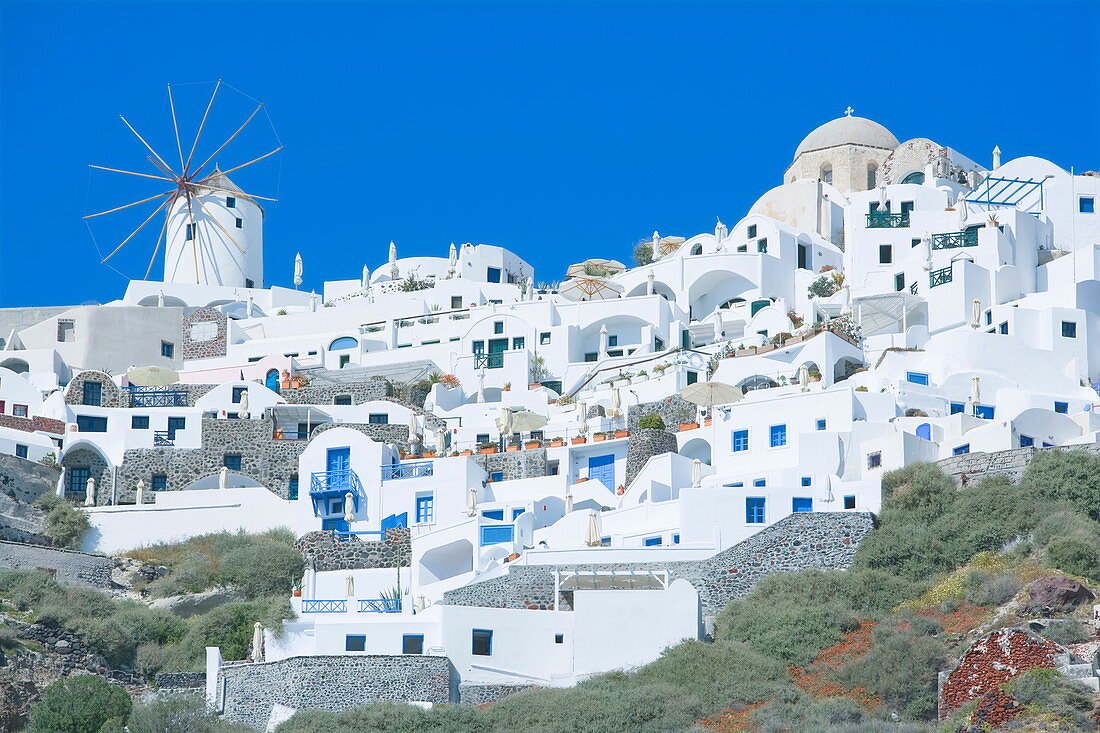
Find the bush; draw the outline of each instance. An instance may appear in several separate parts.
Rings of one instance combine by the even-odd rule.
[[[1088,641],[1095,636],[1091,628],[1076,619],[1069,618],[1051,623],[1043,630],[1042,635],[1048,639],[1062,645],[1075,644]]]
[[[698,696],[709,711],[725,709],[735,704],[747,704],[773,698],[791,685],[785,665],[756,651],[746,644],[738,642],[714,642],[686,641],[667,649],[660,658],[623,680],[624,684],[638,685],[663,683],[673,685]]]
[[[1082,450],[1052,450],[1038,452],[1034,454],[1021,480],[1021,485],[1035,496],[1065,502],[1095,521],[1100,521],[1100,458]]]
[[[121,687],[110,683],[96,675],[79,675],[54,682],[47,687],[39,700],[31,709],[29,733],[97,733],[106,722],[113,718],[125,719],[129,716],[132,704],[128,693]]]
[[[491,730],[485,715],[475,708],[445,705],[436,706],[427,711],[415,706],[387,702],[352,708],[338,713],[316,710],[306,710],[296,713],[293,717],[276,728],[276,733],[360,733],[367,731],[378,733],[485,733]]]
[[[636,266],[643,266],[654,261],[654,254],[652,240],[644,240],[635,245],[633,252],[633,259]]]
[[[127,733],[215,733],[235,731],[246,733],[252,730],[246,726],[222,721],[215,714],[208,710],[202,700],[187,696],[172,695],[163,697],[155,697],[148,702],[134,707],[127,725]]]
[[[1070,536],[1056,539],[1047,546],[1044,552],[1044,561],[1050,566],[1071,574],[1085,577],[1095,580],[1100,580],[1100,547],[1084,538],[1077,536]]]
[[[1017,677],[1009,686],[1010,694],[1025,706],[1034,706],[1051,712],[1074,723],[1082,730],[1094,730],[1087,714],[1093,708],[1088,694],[1076,684],[1064,679],[1055,669],[1045,668],[1034,668]]]
[[[657,429],[662,430],[666,429],[666,425],[662,417],[657,414],[649,414],[642,416],[639,420],[638,427],[641,429]]]
[[[35,500],[33,505],[46,513],[44,533],[53,545],[69,549],[79,549],[85,533],[90,527],[90,523],[85,513],[75,508],[67,501],[52,494],[43,494]]]
[[[825,275],[813,281],[808,288],[808,296],[811,298],[819,297],[823,298],[828,297],[834,294],[840,289],[835,279],[827,275]]]
[[[972,569],[967,575],[963,582],[964,592],[964,600],[971,605],[983,607],[998,607],[1011,599],[1020,591],[1021,583],[1014,575],[1004,574],[990,575],[982,570]]]
[[[225,659],[235,660],[245,658],[253,633],[253,626],[257,621],[270,628],[279,628],[282,620],[294,618],[288,598],[273,598],[265,600],[228,604],[214,609],[206,614],[190,619],[185,633],[180,641],[166,650],[167,660],[163,668],[175,671],[203,671],[205,663],[205,647],[210,646],[220,646]]]

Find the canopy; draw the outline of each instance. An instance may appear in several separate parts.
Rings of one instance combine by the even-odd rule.
[[[532,412],[526,411],[518,411],[511,414],[511,429],[516,433],[528,432],[541,429],[546,426],[548,422],[547,418]]]
[[[622,285],[602,278],[592,277],[578,277],[571,278],[564,283],[559,291],[562,296],[572,301],[587,301],[619,298],[623,291]]]
[[[610,276],[624,271],[627,269],[624,264],[616,260],[602,259],[597,258],[595,259],[588,259],[583,262],[570,265],[566,272],[568,278],[591,276]]]
[[[689,385],[680,391],[680,395],[686,400],[698,405],[710,408],[716,405],[734,403],[742,400],[744,396],[742,390],[737,387],[720,382],[707,381]]]
[[[134,368],[127,373],[127,378],[130,384],[138,386],[168,386],[178,383],[179,375],[176,371],[164,367],[152,366]]]
[[[680,245],[686,241],[685,237],[677,236],[668,236],[659,238],[656,256],[661,257],[666,255],[678,249]]]

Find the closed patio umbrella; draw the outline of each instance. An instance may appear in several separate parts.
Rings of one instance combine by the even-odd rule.
[[[976,406],[980,403],[980,377],[975,376],[971,378],[972,385],[971,388],[971,403]]]
[[[602,545],[601,541],[596,510],[590,510],[587,528],[585,544],[590,547],[597,547]]]
[[[263,625],[259,622],[254,623],[254,631],[252,641],[252,650],[251,657],[253,662],[260,662],[264,660],[263,649]]]
[[[565,496],[565,511],[567,514],[573,512],[574,508],[574,497],[570,490],[567,486],[567,490]]]
[[[136,486],[136,496],[135,503],[140,506],[143,502],[143,496],[145,485],[143,479],[139,479]]]
[[[350,599],[355,597],[354,577],[349,574],[346,578],[346,597]]]
[[[437,456],[442,457],[446,450],[446,438],[447,434],[445,428],[441,427],[436,430],[435,447]]]
[[[246,387],[245,390],[241,393],[238,411],[239,416],[243,419],[249,418],[249,392]]]
[[[468,496],[467,515],[470,517],[476,517],[478,512],[477,503],[477,487],[471,486],[468,490]]]
[[[416,453],[417,447],[422,441],[420,434],[417,414],[410,410],[408,425],[408,441],[410,448],[410,452]]]
[[[808,386],[809,382],[809,371],[808,366],[804,364],[799,369],[798,377],[802,392],[808,392],[809,390]]]
[[[168,368],[156,366],[147,366],[133,369],[127,373],[127,379],[131,385],[151,387],[158,386],[167,386],[175,384],[179,381],[179,374],[174,370]]]
[[[355,521],[355,512],[354,495],[350,492],[346,492],[344,496],[344,504],[345,510],[344,517],[344,521],[350,523]]]
[[[702,471],[702,461],[698,458],[693,460],[692,469],[692,479],[691,477],[692,487],[698,487],[701,485]]]
[[[229,470],[227,466],[222,466],[219,470],[219,476],[218,483],[219,489],[223,489],[223,490],[228,488],[228,478]]]
[[[614,387],[611,391],[610,402],[610,406],[607,412],[607,417],[614,419],[616,419],[622,416],[621,403],[621,395],[618,387]]]
[[[303,283],[303,261],[300,253],[296,253],[293,271],[293,283],[296,289]]]
[[[980,322],[981,316],[981,301],[977,299],[972,300],[971,328],[979,328],[981,324]]]
[[[86,493],[85,506],[96,506],[96,495],[95,478],[89,477],[86,484]]]

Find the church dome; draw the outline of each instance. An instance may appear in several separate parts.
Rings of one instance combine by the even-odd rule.
[[[806,136],[797,147],[794,158],[806,152],[843,145],[851,144],[883,149],[892,151],[899,145],[899,141],[888,129],[873,120],[855,116],[842,116],[818,127]]]

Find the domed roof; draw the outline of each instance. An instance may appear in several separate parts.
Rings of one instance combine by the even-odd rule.
[[[897,138],[885,127],[870,119],[854,116],[842,116],[818,127],[805,137],[797,147],[794,158],[805,152],[847,144],[853,144],[892,150],[900,144]]]

